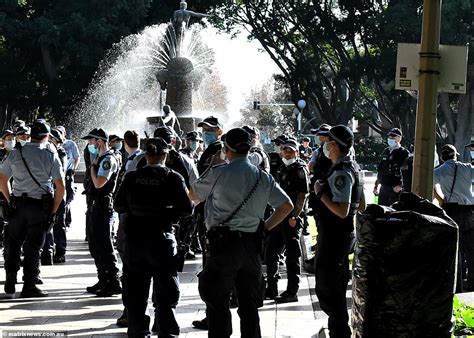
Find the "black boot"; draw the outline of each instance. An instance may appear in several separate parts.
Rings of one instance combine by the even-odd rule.
[[[108,280],[104,287],[96,292],[97,297],[109,297],[123,293],[118,278],[114,278],[116,279]]]
[[[32,298],[47,297],[48,293],[45,291],[40,290],[35,284],[31,284],[27,283],[29,284],[24,284],[21,294],[21,298]]]
[[[268,278],[266,291],[265,294],[265,299],[275,299],[278,295],[278,288],[277,279],[269,278]]]
[[[9,272],[11,273],[6,273],[6,279],[4,287],[4,290],[7,298],[13,298],[16,291],[15,286],[17,281],[16,278],[16,273],[13,273]]]
[[[99,281],[95,284],[92,286],[86,288],[86,291],[89,293],[96,294],[97,292],[105,287],[106,283],[105,279],[99,279]]]

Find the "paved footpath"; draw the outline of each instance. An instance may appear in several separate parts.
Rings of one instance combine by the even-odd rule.
[[[97,282],[95,267],[85,240],[84,223],[85,201],[83,195],[78,194],[73,204],[73,223],[68,233],[68,249],[65,264],[41,267],[41,274],[44,284],[38,287],[49,292],[49,297],[38,299],[4,299],[3,287],[5,276],[3,255],[0,260],[0,330],[4,330],[4,337],[7,333],[22,332],[30,336],[32,332],[65,333],[69,336],[101,336],[106,337],[125,336],[126,330],[115,325],[116,320],[121,314],[122,308],[121,297],[100,298],[86,292],[85,288]],[[327,316],[319,309],[314,290],[314,276],[303,274],[299,294],[299,302],[277,305],[272,301],[268,300],[260,311],[262,333],[263,337],[309,337],[316,336],[321,327],[327,323]],[[193,261],[186,261],[184,272],[180,274],[181,299],[177,309],[177,316],[183,337],[207,337],[207,331],[202,331],[192,328],[191,321],[204,318],[204,305],[198,294],[197,274],[202,267],[200,258]],[[232,310],[234,336],[240,336],[239,319],[236,309]],[[280,292],[286,287],[286,280],[281,280],[279,284]],[[149,303],[148,311],[153,319],[153,306]],[[21,283],[16,286],[18,298],[22,287]],[[22,280],[22,269],[18,274],[18,281]],[[78,186],[78,192],[82,192],[82,187]]]

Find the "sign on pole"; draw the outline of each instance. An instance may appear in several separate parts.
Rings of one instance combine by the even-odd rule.
[[[438,91],[451,93],[466,94],[466,88],[467,65],[468,57],[468,46],[462,46],[440,45],[439,50],[440,57],[439,64],[439,72],[440,70]],[[396,77],[395,89],[402,90],[418,90],[418,84],[420,64],[420,44],[398,43]]]

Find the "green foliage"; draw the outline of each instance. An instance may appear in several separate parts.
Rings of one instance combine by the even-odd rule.
[[[453,305],[453,314],[455,322],[454,334],[455,336],[468,335],[474,335],[474,307],[466,305],[459,300],[457,296],[454,296]]]
[[[174,10],[178,9],[180,2],[173,0],[93,0],[44,0],[40,1],[26,0],[18,1],[8,0],[0,4],[0,113],[8,110],[10,114],[26,119],[35,111],[42,115],[48,114],[58,122],[63,122],[72,109],[75,101],[79,100],[89,85],[101,61],[113,45],[129,34],[136,33],[147,25],[159,23],[169,22]],[[204,11],[211,4],[218,3],[214,0],[190,4],[189,10]],[[9,122],[0,120],[0,125]]]
[[[372,171],[377,171],[377,166],[380,160],[380,156],[383,151],[387,145],[372,137],[359,137],[357,141],[355,142],[354,147],[356,155],[357,162],[361,165],[362,169]]]

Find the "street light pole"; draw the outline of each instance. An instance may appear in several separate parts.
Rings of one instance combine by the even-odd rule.
[[[413,174],[412,191],[424,198],[431,200],[433,187],[434,156],[436,136],[435,127],[436,127],[437,103],[439,72],[439,59],[440,23],[441,0],[424,0],[423,5],[423,21],[420,56],[419,87],[416,120],[415,148]]]
[[[300,99],[297,103],[297,105],[299,112],[297,116],[297,134],[299,135],[301,131],[302,118],[302,114],[303,110],[306,106],[306,101],[302,99]]]

